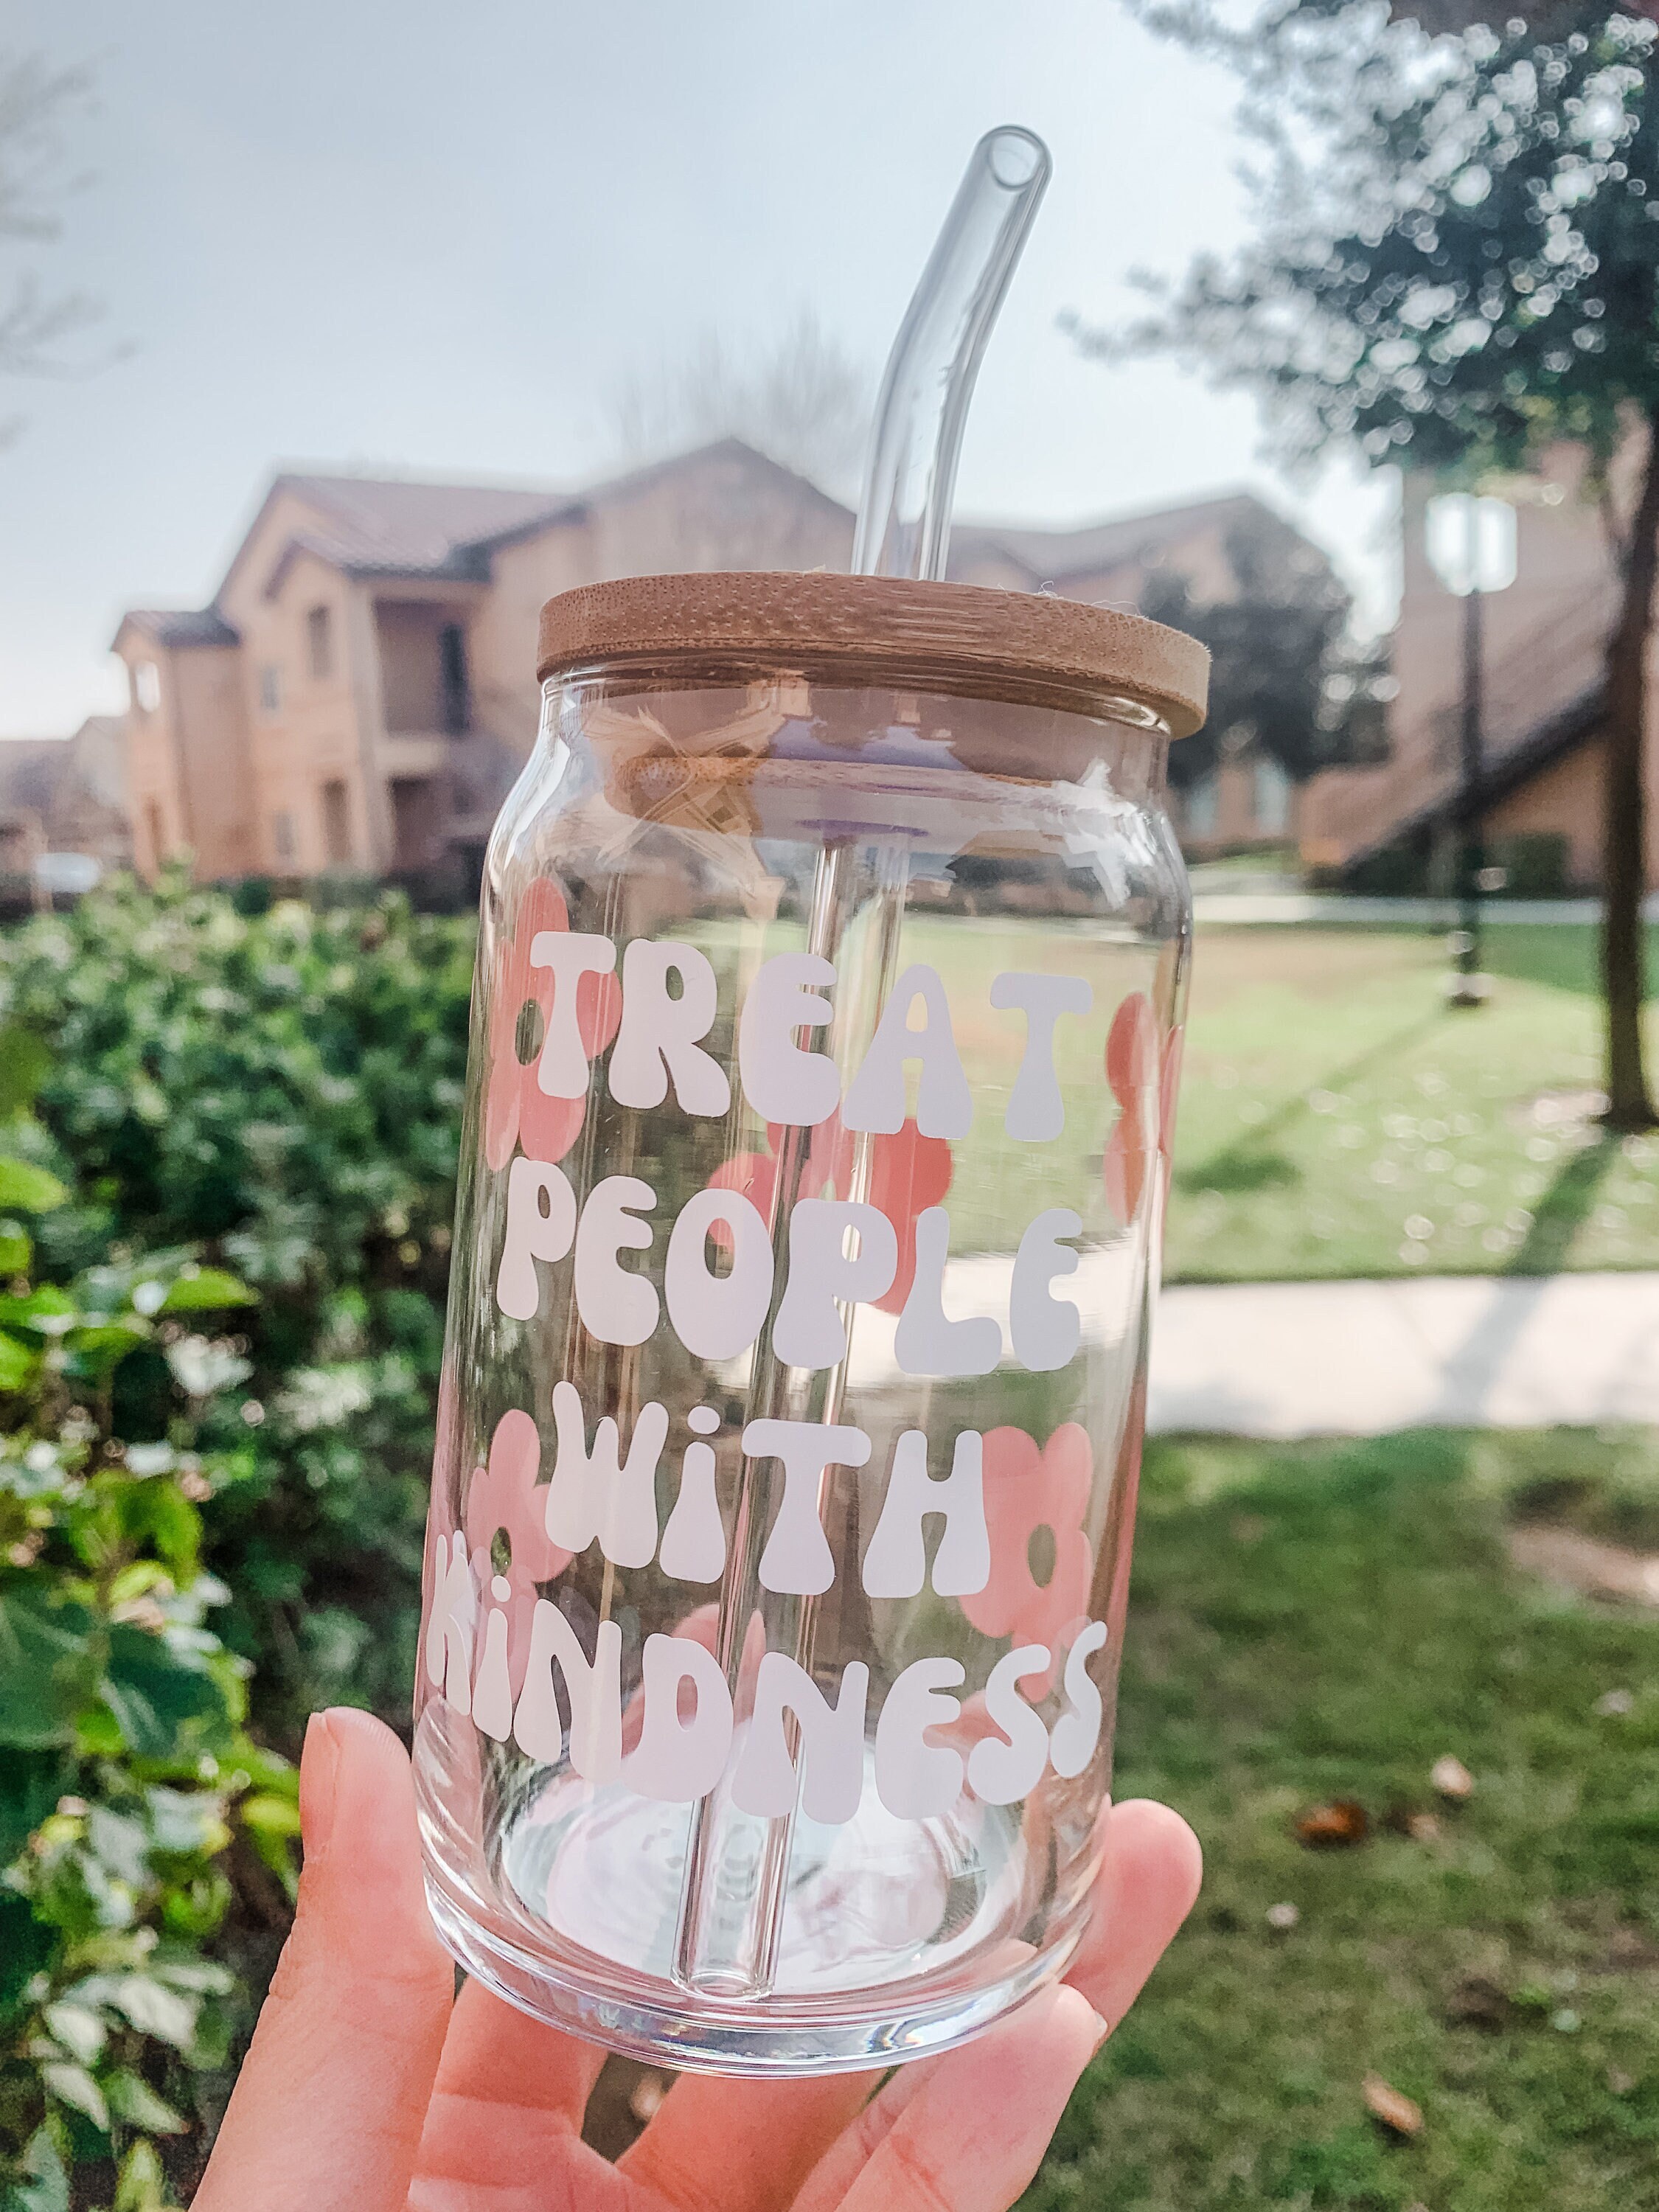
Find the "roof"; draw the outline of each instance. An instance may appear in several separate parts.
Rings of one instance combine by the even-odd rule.
[[[1040,529],[991,523],[962,523],[952,529],[952,550],[958,554],[1000,552],[1041,582],[1102,572],[1130,562],[1145,562],[1181,539],[1247,515],[1277,515],[1251,492],[1239,491],[1173,507],[1145,511],[1066,529]]]
[[[1599,680],[1534,724],[1519,739],[1484,763],[1475,789],[1476,813],[1482,817],[1547,769],[1603,733],[1606,715],[1605,685]],[[1463,797],[1461,785],[1455,782],[1392,822],[1383,833],[1352,849],[1343,864],[1345,871],[1392,848],[1424,836],[1443,823],[1455,823],[1462,811]]]
[[[485,580],[488,574],[487,547],[493,540],[556,521],[577,505],[568,494],[535,488],[289,473],[276,477],[271,495],[286,491],[319,514],[322,528],[295,534],[293,548],[310,551],[349,573]]]
[[[169,647],[215,647],[234,646],[240,641],[238,632],[212,607],[199,610],[143,609],[128,611],[122,618],[160,646]]]

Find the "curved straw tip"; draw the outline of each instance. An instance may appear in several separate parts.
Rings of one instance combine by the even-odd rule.
[[[995,127],[982,136],[975,152],[982,155],[996,183],[1011,191],[1026,191],[1045,181],[1052,168],[1052,159],[1045,142],[1035,132],[1024,126],[1009,125]]]

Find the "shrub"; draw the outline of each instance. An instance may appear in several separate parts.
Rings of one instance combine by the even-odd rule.
[[[328,1702],[357,1702],[404,1720],[413,1667],[422,1534],[465,1055],[473,930],[468,921],[415,915],[400,896],[325,914],[289,900],[254,914],[173,875],[152,893],[126,880],[0,938],[0,1016],[50,1048],[40,1072],[35,1158],[72,1171],[88,1202],[43,1220],[40,1261],[48,1279],[63,1280],[108,1243],[125,1251],[189,1245],[257,1288],[240,1392],[216,1397],[204,1418],[206,1448],[234,1455],[244,1473],[217,1498],[206,1539],[208,1563],[230,1590],[219,1632],[255,1668],[251,1694],[262,1725],[292,1748],[307,1711]],[[129,1442],[154,1441],[158,1352],[151,1345],[122,1364],[112,1408]]]
[[[254,1480],[252,1449],[202,1448],[246,1376],[245,1340],[209,1328],[252,1297],[240,1281],[183,1248],[141,1256],[112,1249],[65,1281],[34,1281],[32,1227],[66,1215],[69,1241],[91,1242],[100,1215],[72,1208],[58,1179],[0,1146],[0,2205],[7,2212],[65,2212],[71,2201],[145,2212],[198,2164],[234,2036],[249,2011],[246,1965],[259,1966],[261,1929],[285,1920],[297,1814],[292,1770],[256,1746],[245,1729],[246,1669],[211,1627],[228,1592],[202,1565],[204,1508]],[[0,1033],[0,1054],[15,1081],[31,1055]],[[124,1432],[123,1404],[151,1434],[140,1443]],[[40,1132],[13,1120],[12,1139],[38,1145]]]

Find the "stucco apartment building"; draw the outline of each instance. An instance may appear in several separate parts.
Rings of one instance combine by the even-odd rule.
[[[1602,653],[1617,603],[1616,580],[1600,513],[1583,492],[1578,450],[1565,447],[1546,456],[1538,474],[1502,488],[1516,508],[1517,562],[1515,583],[1483,602],[1484,734],[1481,817],[1485,835],[1498,858],[1523,839],[1546,860],[1553,847],[1561,889],[1593,889],[1600,881]],[[1425,508],[1436,486],[1408,475],[1401,489],[1402,600],[1392,644],[1392,674],[1398,690],[1389,709],[1389,757],[1381,767],[1329,771],[1304,787],[1301,818],[1304,858],[1352,881],[1403,888],[1420,879],[1437,846],[1444,857],[1454,827],[1460,779],[1462,605],[1443,588],[1427,562]],[[1659,746],[1650,741],[1649,882],[1659,883]]]
[[[845,569],[854,522],[848,508],[738,441],[728,441],[574,495],[543,489],[289,473],[275,478],[208,609],[128,612],[113,642],[129,670],[128,769],[135,862],[144,874],[185,850],[206,878],[422,872],[458,857],[476,866],[499,804],[529,752],[537,726],[536,629],[541,603],[563,588],[618,575],[716,568]],[[962,580],[1133,608],[1153,568],[1178,568],[1200,599],[1229,590],[1228,538],[1242,522],[1287,531],[1258,501],[1243,494],[1067,532],[962,526],[954,532],[951,574]],[[1286,834],[1294,802],[1282,781],[1232,763],[1202,796],[1194,828],[1200,844]]]

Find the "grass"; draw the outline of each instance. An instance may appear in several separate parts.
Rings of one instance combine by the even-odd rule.
[[[1545,1510],[1596,1531],[1659,1547],[1659,1437],[1417,1434],[1338,1447],[1167,1443],[1149,1448],[1120,1719],[1117,1792],[1166,1797],[1194,1822],[1207,1850],[1205,1895],[1146,1996],[1085,2076],[1027,2203],[1039,2212],[1221,2212],[1255,2207],[1359,2208],[1359,2212],[1650,2212],[1659,2190],[1659,1619],[1557,1595],[1511,1571],[1503,1547],[1505,1521]],[[1336,1796],[1358,1799],[1373,1820],[1369,1841],[1317,1853],[1294,1839],[1297,1810]],[[1425,2124],[1413,2141],[1388,2138],[1363,2107],[1361,2078],[1373,2069],[1421,2105]],[[1461,1807],[1437,1803],[1429,1769],[1449,1752],[1473,1771],[1474,1794]],[[1427,1841],[1403,1832],[1405,1815],[1433,1811],[1441,1832]],[[1265,1917],[1276,1903],[1298,1908],[1297,1925],[1278,1932]],[[1596,1713],[1608,1691],[1631,1692],[1629,1711]]]
[[[1488,932],[1486,963],[1497,978],[1492,1002],[1477,1011],[1448,1009],[1441,995],[1444,944],[1419,931],[1206,928],[1197,941],[1166,1250],[1166,1279],[1204,1281],[1659,1267],[1659,1141],[1606,1138],[1594,1123],[1601,1064],[1601,1021],[1589,927],[1506,926]]]

